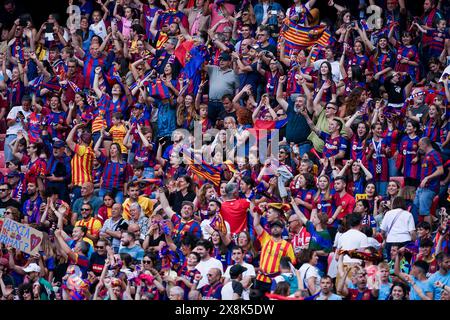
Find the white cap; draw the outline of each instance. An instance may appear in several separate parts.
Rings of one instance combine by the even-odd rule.
[[[27,266],[27,267],[22,270],[27,273],[34,272],[38,272],[38,274],[41,270],[40,266],[35,263],[32,263]]]

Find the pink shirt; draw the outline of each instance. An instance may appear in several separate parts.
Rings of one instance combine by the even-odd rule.
[[[211,27],[212,27],[219,21],[225,17],[221,11],[221,8],[225,7],[226,11],[231,15],[233,14],[236,6],[228,3],[224,3],[219,9],[217,5],[213,4],[209,5],[212,12],[211,17]],[[227,26],[232,27],[232,24],[228,22],[229,23],[224,23],[218,26],[216,32],[223,32],[223,29]]]

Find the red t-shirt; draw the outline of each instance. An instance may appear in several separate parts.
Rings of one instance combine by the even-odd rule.
[[[230,230],[231,234],[235,234],[245,230],[247,230],[247,211],[251,203],[246,199],[237,199],[230,201],[223,201],[221,208],[221,213],[224,219],[224,220],[228,222],[230,226]]]
[[[351,195],[347,193],[345,193],[345,195],[341,198],[336,192],[335,197],[336,206],[342,206],[342,210],[338,216],[337,219],[341,220],[348,214],[352,213],[356,203],[355,198]]]

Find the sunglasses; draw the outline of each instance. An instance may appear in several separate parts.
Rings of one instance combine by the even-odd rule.
[[[14,214],[10,211],[6,211],[5,214]]]
[[[151,264],[151,261],[149,260],[143,260],[143,264]]]
[[[82,208],[81,211],[89,211],[92,209],[88,208]]]
[[[285,113],[277,113],[277,116],[281,116],[285,115]]]
[[[102,246],[95,246],[95,249],[103,249],[106,247]]]
[[[0,189],[0,192],[4,192],[8,191],[8,189]]]

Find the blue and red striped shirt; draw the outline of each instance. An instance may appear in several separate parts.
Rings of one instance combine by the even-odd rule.
[[[98,160],[103,166],[102,184],[101,187],[109,191],[116,189],[119,191],[123,190],[124,184],[126,182],[133,176],[132,167],[126,162],[113,162],[102,154],[101,156],[97,158]]]
[[[421,163],[421,168],[420,179],[422,182],[424,178],[434,173],[437,169],[439,167],[443,165],[441,155],[434,149],[428,153],[422,158]],[[436,192],[439,192],[440,178],[438,177],[427,181],[426,188],[430,189]]]

